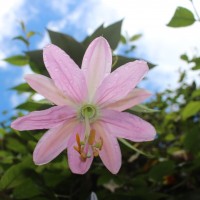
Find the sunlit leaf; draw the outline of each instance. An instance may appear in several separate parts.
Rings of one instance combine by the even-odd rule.
[[[29,31],[26,35],[27,38],[29,38],[35,35],[37,33],[33,31]]]
[[[135,41],[141,38],[142,36],[142,34],[135,34],[137,35],[133,35],[130,39],[130,41]]]
[[[136,112],[146,113],[150,113],[159,112],[159,110],[155,110],[147,107],[147,106],[140,104],[138,105],[137,105],[129,109],[130,110]]]
[[[22,66],[27,65],[29,60],[28,60],[27,56],[21,55],[15,55],[4,59],[4,61],[8,62],[10,64],[18,66]]]
[[[182,113],[182,116],[184,120],[185,120],[190,117],[195,115],[196,114],[200,111],[200,101],[192,101],[188,103],[184,109]]]
[[[176,10],[174,15],[170,21],[167,25],[167,26],[174,27],[183,27],[191,25],[196,21],[192,12],[189,10],[183,7],[178,7]]]

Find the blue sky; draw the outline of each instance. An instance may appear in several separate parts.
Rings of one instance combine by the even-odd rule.
[[[87,0],[83,1],[79,0],[36,0],[32,1],[24,0],[0,0],[0,46],[0,77],[1,81],[0,88],[1,97],[0,106],[0,115],[3,110],[8,110],[10,114],[16,105],[23,101],[23,98],[18,96],[15,92],[8,90],[10,88],[22,82],[24,74],[30,72],[29,67],[21,68],[10,66],[1,60],[10,55],[17,54],[26,49],[18,42],[12,40],[12,37],[20,34],[20,27],[18,21],[22,20],[25,22],[27,29],[39,32],[41,35],[36,36],[31,42],[31,49],[42,48],[49,42],[48,36],[46,32],[46,28],[57,31],[61,31],[72,35],[78,40],[82,40],[87,34],[91,32],[102,23],[107,25],[123,18],[124,20],[122,32],[126,32],[130,35],[142,33],[143,37],[137,43],[138,47],[135,53],[139,57],[145,58],[153,62],[158,64],[158,67],[151,71],[148,75],[148,80],[140,84],[145,87],[149,87],[155,91],[159,91],[169,87],[175,87],[178,74],[178,70],[180,67],[184,68],[184,64],[180,61],[179,56],[186,52],[190,53],[194,51],[195,47],[199,47],[200,24],[195,24],[187,28],[174,29],[166,27],[166,23],[170,20],[177,6],[183,6],[192,10],[189,0],[170,0],[166,1],[154,0],[127,0],[123,1],[119,0]],[[200,1],[194,0],[194,1],[200,13]],[[195,76],[192,73],[191,77]]]

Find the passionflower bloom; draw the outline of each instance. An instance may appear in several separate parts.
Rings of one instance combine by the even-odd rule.
[[[40,140],[36,146],[33,155],[34,164],[40,165],[48,163],[61,153],[63,150],[67,149],[69,167],[73,173],[82,174],[86,173],[90,167],[94,157],[99,156],[106,167],[115,175],[119,170],[121,165],[121,153],[117,138],[124,138],[136,142],[150,141],[154,139],[156,132],[152,125],[138,117],[125,112],[121,112],[139,103],[151,95],[149,92],[143,89],[135,88],[138,83],[148,71],[148,65],[143,61],[138,61],[130,62],[120,67],[111,73],[112,59],[112,55],[110,47],[106,39],[102,37],[98,37],[90,44],[85,53],[82,63],[81,70],[76,64],[65,52],[58,47],[52,44],[48,45],[43,52],[43,57],[45,65],[52,79],[38,74],[34,74],[26,75],[25,78],[29,85],[36,91],[50,101],[56,105],[46,110],[32,112],[26,116],[20,117],[11,124],[12,128],[19,130],[49,129]]]

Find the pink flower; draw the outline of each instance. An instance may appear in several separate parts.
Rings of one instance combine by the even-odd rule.
[[[145,99],[150,96],[149,92],[143,89],[134,88],[147,72],[148,67],[145,61],[138,61],[130,62],[122,66],[111,73],[112,55],[110,47],[107,41],[102,37],[97,37],[89,46],[84,56],[81,70],[75,63],[63,50],[52,44],[47,46],[43,52],[44,63],[52,79],[46,77],[42,75],[36,74],[26,75],[25,79],[32,88],[56,105],[44,111],[36,111],[29,114],[14,121],[11,126],[15,129],[20,130],[49,129],[40,140],[36,146],[33,155],[34,164],[40,165],[48,163],[61,153],[63,150],[67,149],[69,166],[73,173],[82,174],[86,173],[90,167],[94,157],[99,156],[106,167],[115,175],[119,170],[121,165],[121,153],[117,138],[124,138],[136,142],[150,141],[154,139],[156,132],[152,125],[138,117],[125,112],[121,112],[141,102]]]

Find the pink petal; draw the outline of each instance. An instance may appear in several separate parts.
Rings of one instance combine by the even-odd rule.
[[[108,128],[109,132],[115,136],[116,137],[123,138],[136,142],[150,141],[155,139],[156,134],[156,130],[155,129],[151,124],[136,116],[128,113],[115,111],[113,110],[102,110],[101,113],[101,120],[105,123]]]
[[[102,148],[99,152],[99,155],[103,163],[110,172],[114,174],[118,173],[119,170],[121,166],[121,153],[119,145],[117,139],[113,136],[115,135],[110,134],[109,129],[108,131],[104,123],[101,123],[99,122],[94,124],[94,128],[99,136],[100,137],[103,139],[103,144]]]
[[[68,141],[70,136],[73,132],[74,128],[76,125],[76,124],[75,120],[72,120],[65,123],[51,129],[45,133],[36,146],[36,147],[33,154],[33,159],[35,164],[40,165],[45,164],[49,162],[59,155],[61,152],[67,148]]]
[[[104,106],[122,99],[130,92],[131,92],[144,76],[147,73],[148,69],[148,65],[143,61],[133,61],[135,62],[130,62],[120,67],[111,73],[110,75],[105,78],[101,85],[97,90],[95,100],[99,105]]]
[[[23,130],[45,129],[47,129],[52,128],[75,116],[75,110],[68,106],[55,106],[53,107],[45,110],[39,111],[35,111],[25,116],[19,118],[12,122],[11,127],[14,129],[22,131]]]
[[[86,98],[87,94],[87,88],[85,78],[83,73],[82,72],[73,60],[62,50],[58,47],[52,44],[46,47],[43,52],[43,56],[45,65],[56,86],[67,96],[68,96],[76,102],[80,102]]]
[[[146,99],[147,98],[151,96],[151,93],[148,91],[143,89],[135,88],[134,90],[127,94],[129,95],[126,96],[122,99],[113,103],[107,105],[107,106],[104,108],[118,111],[122,111],[132,107],[140,103]]]
[[[74,148],[74,146],[77,146],[76,139],[76,134],[78,133],[82,141],[84,138],[84,133],[85,129],[83,125],[84,124],[79,124],[74,132],[74,133],[70,138],[70,139],[68,143],[68,161],[69,167],[73,173],[78,174],[82,174],[86,173],[89,169],[92,163],[93,159],[93,155],[91,155],[91,157],[86,159],[86,161],[82,161],[80,157],[80,155]]]
[[[90,97],[92,98],[96,90],[106,76],[110,73],[111,69],[112,61],[112,53],[109,45],[106,39],[102,37],[99,37],[92,41],[92,42],[87,49],[84,56],[82,64],[82,69],[86,79]]]
[[[36,74],[29,74],[25,76],[25,80],[27,81],[31,88],[32,88],[47,99],[56,104],[57,105],[67,105],[65,104],[71,105],[73,104],[71,100],[63,95],[55,85],[52,79],[49,78],[42,75]]]

